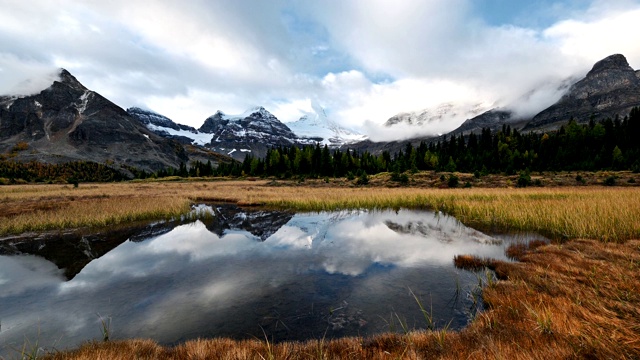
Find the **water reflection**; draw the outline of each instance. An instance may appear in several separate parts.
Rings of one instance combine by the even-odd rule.
[[[503,258],[505,238],[497,239],[464,226],[452,218],[425,211],[352,211],[312,214],[297,214],[269,211],[246,211],[227,205],[207,209],[212,216],[187,224],[157,224],[138,231],[142,236],[128,234],[128,240],[84,236],[75,243],[68,239],[3,242],[0,249],[5,255],[0,257],[0,357],[23,345],[25,337],[49,347],[64,348],[100,336],[100,315],[112,317],[112,334],[114,338],[148,337],[170,344],[197,337],[228,336],[238,338],[263,337],[262,328],[274,340],[298,340],[324,336],[367,335],[390,330],[390,320],[399,317],[418,327],[425,327],[422,315],[409,290],[413,290],[433,311],[438,324],[459,328],[467,323],[472,299],[455,295],[469,292],[478,282],[476,275],[456,270],[451,263],[455,254],[467,254]],[[64,265],[80,269],[70,277]],[[65,262],[51,253],[64,253]],[[113,249],[106,250],[106,244],[112,244]]]

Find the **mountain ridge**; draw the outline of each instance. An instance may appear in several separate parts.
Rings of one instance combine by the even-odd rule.
[[[112,164],[126,172],[126,166],[148,171],[155,171],[169,167],[176,168],[189,160],[187,152],[178,142],[160,137],[137,122],[123,109],[94,91],[88,89],[65,69],[59,69],[57,79],[48,87],[33,95],[5,96],[0,97],[0,153],[7,153],[19,143],[29,150],[12,153],[11,160],[24,162],[33,161],[56,164],[77,161],[90,161],[105,164]]]

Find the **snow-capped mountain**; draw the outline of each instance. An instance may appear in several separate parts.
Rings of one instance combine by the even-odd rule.
[[[259,106],[250,109],[239,115],[229,115],[219,111],[207,119],[198,131],[211,135],[211,140],[205,146],[216,152],[227,154],[239,160],[244,160],[246,152],[258,157],[264,157],[268,148],[279,146],[288,146],[300,143],[298,138],[289,128],[263,107]]]
[[[390,127],[397,125],[411,125],[419,127],[427,126],[438,127],[438,132],[445,133],[454,129],[468,119],[476,116],[490,109],[490,105],[484,103],[470,104],[464,104],[444,103],[432,108],[427,108],[419,111],[402,113],[396,115],[387,120],[384,125]],[[450,128],[442,128],[446,126]]]
[[[368,137],[353,130],[342,127],[328,118],[323,108],[312,103],[313,112],[302,116],[298,121],[287,123],[287,125],[302,141],[306,141],[313,144],[318,143],[332,147],[338,147],[365,140]]]

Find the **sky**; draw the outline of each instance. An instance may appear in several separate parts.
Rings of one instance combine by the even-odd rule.
[[[396,113],[416,111],[450,103],[463,107],[506,107],[524,115],[532,115],[558,100],[564,90],[559,86],[583,77],[595,62],[611,54],[622,53],[634,69],[640,69],[640,0],[400,0],[215,0],[0,0],[0,94],[15,94],[44,89],[58,67],[67,69],[83,84],[124,108],[136,106],[162,113],[177,122],[197,127],[218,110],[234,115],[254,106],[263,106],[284,122],[294,121],[313,111],[312,103],[323,107],[331,120],[381,139],[407,135],[388,132],[380,125]],[[455,119],[429,131],[441,131],[459,125],[464,119]]]

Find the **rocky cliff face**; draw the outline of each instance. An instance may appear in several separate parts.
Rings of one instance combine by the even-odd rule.
[[[34,160],[43,162],[58,163],[70,161],[93,161],[102,163],[109,162],[119,165],[126,165],[148,170],[156,170],[168,166],[177,167],[183,161],[187,161],[187,156],[180,144],[160,137],[148,130],[131,117],[122,109],[97,93],[86,88],[66,70],[60,69],[59,80],[37,94],[29,95],[0,97],[0,152],[7,152],[18,143],[27,143],[29,150],[18,153],[14,159],[20,161]]]
[[[135,107],[126,109],[127,113],[150,130],[157,134],[167,138],[171,138],[183,144],[189,144],[193,143],[192,138],[181,133],[186,133],[196,134],[198,133],[196,129],[190,126],[179,124],[164,116],[151,111],[145,110]]]
[[[503,124],[512,123],[517,123],[517,120],[514,121],[514,116],[512,111],[505,109],[492,109],[466,121],[458,128],[451,133],[457,135],[461,133],[465,134],[474,133],[480,133],[484,128],[488,128],[492,131],[496,131],[501,129]]]
[[[555,104],[539,113],[525,126],[524,130],[553,130],[573,118],[582,123],[588,122],[591,117],[598,119],[617,116],[626,116],[634,106],[640,106],[640,79],[637,72],[632,69],[623,55],[617,54],[608,57],[596,63],[588,74],[583,79],[572,85],[568,92]]]
[[[198,131],[201,133],[210,134],[211,141],[204,145],[216,152],[227,154],[239,160],[244,159],[246,152],[258,157],[264,157],[268,148],[276,146],[288,146],[299,143],[298,137],[285,125],[263,107],[255,107],[240,115],[227,115],[219,111],[207,119]]]

